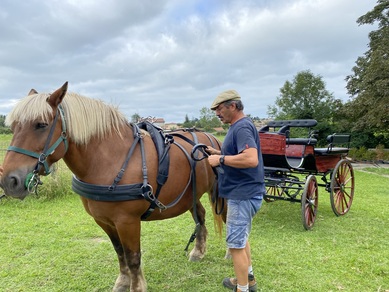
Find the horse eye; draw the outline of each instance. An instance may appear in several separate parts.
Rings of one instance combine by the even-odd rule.
[[[40,123],[37,123],[35,126],[36,129],[43,129],[47,127],[48,125],[48,123],[42,123],[44,122]]]

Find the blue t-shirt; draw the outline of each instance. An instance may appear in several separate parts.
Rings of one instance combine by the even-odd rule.
[[[219,192],[220,197],[231,199],[240,200],[249,199],[258,196],[262,196],[265,194],[264,173],[264,169],[262,155],[260,145],[259,135],[253,123],[250,118],[244,117],[231,125],[223,142],[221,152],[224,155],[236,155],[249,148],[256,148],[258,152],[258,165],[253,168],[238,168],[230,167],[226,165],[222,165],[225,174],[219,174],[218,180]]]

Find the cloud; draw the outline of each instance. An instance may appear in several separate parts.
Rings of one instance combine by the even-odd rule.
[[[366,1],[306,0],[280,1],[218,1],[214,0],[108,1],[97,0],[83,1],[51,1],[35,0],[24,2],[4,0],[0,14],[0,65],[0,114],[8,114],[13,101],[26,95],[31,88],[47,92],[53,91],[69,80],[69,90],[116,104],[129,117],[135,113],[145,116],[163,117],[168,122],[183,122],[186,116],[198,118],[201,107],[208,107],[216,95],[225,89],[234,88],[241,93],[248,114],[266,118],[267,105],[272,105],[285,81],[290,80],[300,71],[308,69],[323,77],[329,91],[334,93],[337,98],[347,99],[345,77],[350,74],[357,58],[367,50],[368,33],[373,27],[358,27],[355,19],[374,8],[373,4]]]

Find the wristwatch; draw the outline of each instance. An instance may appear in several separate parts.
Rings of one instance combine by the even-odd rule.
[[[224,165],[225,159],[225,155],[221,155],[219,159],[219,163],[222,165]]]

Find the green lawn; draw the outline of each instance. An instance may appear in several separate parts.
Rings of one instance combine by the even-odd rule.
[[[301,213],[299,204],[284,202],[265,203],[254,220],[251,241],[255,272],[262,291],[389,291],[389,250],[388,246],[389,232],[389,178],[384,174],[355,170],[356,188],[354,203],[349,213],[342,217],[337,217],[332,213],[328,193],[322,188],[319,192],[319,215],[313,230],[305,231],[301,222]],[[0,200],[0,291],[110,291],[118,274],[118,265],[116,256],[107,237],[83,209],[79,197],[70,191],[70,174],[62,165],[55,177],[47,178],[38,198],[32,195],[23,201],[8,199]],[[143,223],[142,239],[143,265],[149,291],[225,291],[221,286],[222,277],[233,275],[232,263],[224,259],[225,243],[214,232],[210,210],[207,216],[209,235],[207,256],[200,262],[194,263],[188,262],[183,250],[195,225],[188,213],[170,220]],[[208,206],[207,197],[203,202]]]

